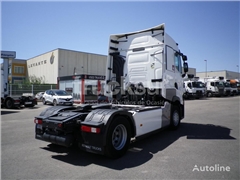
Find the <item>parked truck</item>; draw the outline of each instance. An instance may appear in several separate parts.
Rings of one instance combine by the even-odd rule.
[[[231,95],[231,88],[229,84],[224,81],[224,77],[220,76],[216,76],[216,77],[205,78],[205,82],[207,90],[206,95],[207,97],[218,96],[227,96]]]
[[[37,99],[30,93],[25,93],[21,95],[11,95],[9,92],[8,84],[9,70],[9,59],[14,59],[16,56],[16,52],[12,51],[1,51],[1,58],[3,58],[3,63],[1,69],[1,107],[4,107],[8,109],[14,108],[18,108],[22,106],[29,107],[34,107],[37,103]]]
[[[235,79],[230,79],[226,80],[226,84],[227,82],[231,88],[231,95],[233,96],[238,95],[240,91],[240,87],[239,82]]]
[[[106,104],[82,104],[78,106],[66,107],[59,106],[55,107],[50,107],[42,112],[34,118],[35,125],[35,138],[41,140],[67,147],[71,146],[75,144],[81,149],[88,152],[100,154],[113,158],[119,158],[126,152],[132,140],[137,140],[141,137],[158,131],[168,127],[176,130],[179,126],[181,121],[184,117],[183,78],[188,70],[187,57],[179,50],[178,45],[165,31],[165,25],[162,24],[155,27],[135,32],[112,35],[110,36],[106,69],[106,85],[104,89],[104,95],[113,99],[112,103]],[[182,65],[185,69],[182,73]]]
[[[199,77],[194,77],[194,75],[192,74],[188,74],[188,76],[184,78],[184,84],[185,90],[186,90],[184,94],[184,98],[189,99],[187,98],[192,98],[197,99],[201,98],[205,96],[205,87],[204,82],[203,84],[200,80],[199,82]]]

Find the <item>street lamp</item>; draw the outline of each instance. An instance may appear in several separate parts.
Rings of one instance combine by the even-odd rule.
[[[239,76],[239,65],[236,65],[238,69],[237,74],[238,72],[238,79],[240,79]]]
[[[207,76],[207,60],[204,60],[206,63],[205,76],[206,78]]]

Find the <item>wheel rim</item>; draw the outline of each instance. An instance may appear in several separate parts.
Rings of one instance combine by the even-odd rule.
[[[174,126],[178,126],[179,122],[179,115],[176,109],[173,114],[173,122]]]
[[[56,100],[54,100],[53,103],[54,106],[58,105],[57,104]]]
[[[121,150],[124,146],[126,142],[127,138],[127,131],[125,126],[121,124],[117,126],[116,126],[113,132],[112,137],[112,143],[113,147],[117,150]]]

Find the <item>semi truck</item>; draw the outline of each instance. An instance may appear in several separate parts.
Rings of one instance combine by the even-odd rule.
[[[205,86],[203,82],[199,81],[199,77],[194,77],[194,75],[192,74],[188,74],[188,76],[184,78],[184,85],[185,89],[184,98],[188,99],[189,98],[197,98],[197,99],[201,98],[205,96]]]
[[[35,138],[44,141],[62,146],[68,147],[76,145],[82,150],[92,153],[100,154],[112,158],[118,158],[124,155],[128,149],[130,143],[137,140],[141,137],[155,133],[165,128],[177,129],[180,125],[180,121],[184,118],[183,79],[188,70],[187,56],[180,51],[177,44],[165,31],[165,23],[158,26],[134,32],[120,34],[110,35],[106,71],[106,83],[103,91],[105,96],[113,99],[111,103],[99,104],[81,104],[77,106],[65,107],[60,106],[50,107],[46,109],[34,118],[35,128]],[[184,70],[182,73],[182,66]]]
[[[240,94],[239,91],[240,93],[240,87],[239,83],[237,79],[227,79],[226,82],[227,83],[230,85],[231,89],[231,95],[234,96]]]
[[[11,95],[11,93],[9,93],[9,85],[8,81],[9,73],[9,61],[10,59],[14,59],[16,56],[16,52],[14,51],[1,51],[1,58],[3,58],[3,61],[1,69],[1,107],[4,108],[10,109],[14,108],[18,108],[22,106],[29,107],[33,107],[37,104],[37,100],[33,95],[32,93],[24,93],[21,95]]]
[[[205,82],[207,91],[206,94],[207,97],[218,96],[227,96],[231,95],[231,89],[230,85],[229,85],[224,81],[224,77],[220,76],[215,76],[217,77],[211,77],[203,79],[205,80]]]

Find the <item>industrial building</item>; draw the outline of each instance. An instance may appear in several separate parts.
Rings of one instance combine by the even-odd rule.
[[[26,79],[27,71],[26,60],[20,59],[11,59],[9,60],[8,69],[9,74],[8,79],[9,83],[13,83],[18,84],[16,83],[21,83]]]
[[[62,49],[58,48],[58,49],[53,50],[35,57],[31,58],[26,61],[27,65],[28,74],[27,75],[28,77],[33,76],[44,79],[44,82],[48,84],[57,84],[57,78],[59,77],[66,76],[83,74],[94,75],[105,75],[106,67],[106,63],[107,57],[106,55],[102,55],[89,53],[70,50]]]
[[[212,77],[221,76],[225,78],[223,79],[240,79],[240,73],[226,70],[222,70],[218,71],[213,71],[201,72],[197,72],[196,75],[198,77],[201,79],[205,78],[206,77]]]

